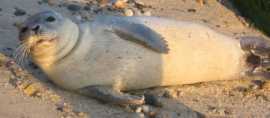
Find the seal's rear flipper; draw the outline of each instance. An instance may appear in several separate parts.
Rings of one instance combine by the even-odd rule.
[[[87,86],[89,87],[85,87],[78,90],[79,93],[96,99],[104,102],[112,104],[125,105],[140,105],[144,104],[144,98],[142,97],[133,96],[128,94],[125,94],[113,89],[112,87],[104,86]]]
[[[241,37],[240,42],[241,48],[245,51],[247,52],[247,63],[251,65],[253,69],[251,70],[251,74],[256,75],[265,75],[266,78],[269,78],[270,70],[270,41],[260,37],[256,37],[248,36],[246,37]]]
[[[270,41],[260,37],[247,36],[245,37],[241,37],[240,42],[241,48],[246,51],[248,51],[252,53],[257,56],[265,57],[269,57],[270,55]]]
[[[137,23],[128,19],[123,17],[107,16],[100,16],[95,20],[96,22],[94,23],[97,23],[107,28],[105,29],[108,30],[114,33],[120,37],[122,39],[127,40],[140,44],[157,52],[164,53],[168,53],[169,49],[167,43],[167,42],[160,34],[143,24]]]

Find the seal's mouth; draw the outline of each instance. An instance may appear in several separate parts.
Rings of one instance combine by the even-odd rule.
[[[57,40],[55,39],[57,38],[52,38],[50,39],[40,39],[35,43],[37,44],[41,44],[45,42],[51,42],[51,43]]]
[[[52,36],[46,35],[47,36],[37,35],[32,35],[28,36],[20,37],[21,43],[21,45],[24,45],[31,49],[31,50],[37,46],[47,43],[54,43],[57,39],[57,37],[56,36]]]

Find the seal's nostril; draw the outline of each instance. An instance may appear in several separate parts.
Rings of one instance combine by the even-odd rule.
[[[33,27],[32,30],[36,33],[39,31],[40,27],[40,25],[37,25]]]
[[[23,27],[20,31],[21,33],[25,33],[28,29],[28,27]]]

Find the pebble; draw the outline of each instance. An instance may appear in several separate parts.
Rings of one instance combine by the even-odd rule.
[[[0,8],[0,13],[2,10],[2,8]]]
[[[252,89],[261,89],[265,83],[265,81],[259,80],[253,80],[251,81],[252,85],[251,84]]]
[[[35,94],[39,92],[39,89],[40,85],[38,84],[31,84],[29,85],[25,88],[24,88],[23,92],[28,96],[35,96]]]
[[[42,5],[44,3],[45,3],[51,6],[56,5],[56,2],[58,1],[54,0],[42,0],[37,2],[39,3],[37,4]]]
[[[152,112],[150,110],[150,107],[148,105],[144,105],[141,107],[143,112],[146,113]]]
[[[124,15],[127,16],[133,16],[134,14],[134,12],[130,9],[125,9],[124,11]]]
[[[142,111],[142,107],[138,107],[135,111],[137,113],[141,113]]]
[[[189,9],[186,11],[194,13],[198,10],[194,9]]]
[[[134,15],[139,16],[143,15],[142,14],[142,13],[139,9],[135,8],[132,9],[134,13]]]
[[[89,6],[84,6],[83,9],[87,11],[91,11],[91,7]]]
[[[155,117],[156,118],[179,118],[178,114],[176,112],[166,111],[163,110],[159,112]]]
[[[145,102],[146,104],[158,107],[162,107],[162,104],[159,98],[159,97],[156,96],[150,93],[146,93],[144,94],[145,98]]]
[[[140,0],[136,0],[134,1],[137,7],[141,9],[141,8],[145,7],[145,4]]]
[[[77,115],[80,117],[86,118],[87,115],[85,114],[87,113],[79,112]]]
[[[150,11],[146,11],[142,13],[144,14],[142,15],[147,16],[151,16],[152,15]]]
[[[3,52],[12,53],[13,51],[13,49],[11,48],[5,48],[1,50],[5,51]]]
[[[243,86],[239,86],[233,89],[239,92],[247,92],[248,90],[249,89]]]
[[[81,10],[81,6],[74,4],[69,4],[67,7],[67,9],[73,12],[77,12],[77,11]]]
[[[216,107],[208,105],[207,108],[208,110],[212,112],[216,112],[217,111]]]
[[[47,4],[51,6],[55,5],[56,4],[56,0],[46,0]]]
[[[204,1],[205,0],[197,0],[197,2],[201,5],[199,6],[203,6],[205,4]]]
[[[62,101],[59,102],[54,105],[56,105],[56,109],[59,111],[63,112],[64,111],[64,107],[66,107],[66,103]]]
[[[14,60],[10,60],[6,63],[6,67],[8,67],[8,68],[14,65],[15,63],[15,61]]]
[[[165,90],[164,94],[163,95],[164,97],[169,98],[177,98],[178,96],[176,91],[174,90]]]
[[[76,15],[75,18],[77,21],[82,21],[82,16],[78,15]]]
[[[108,5],[110,0],[99,0],[99,3],[100,7],[104,7]]]
[[[119,9],[123,9],[127,7],[128,6],[126,1],[124,0],[118,0],[113,3],[113,7]]]
[[[29,66],[34,69],[38,69],[38,66],[32,62],[28,64],[30,65]]]
[[[144,114],[142,113],[137,113],[131,116],[128,117],[130,118],[146,118]]]
[[[17,16],[21,16],[26,15],[26,11],[22,9],[16,8],[15,9],[14,15]]]

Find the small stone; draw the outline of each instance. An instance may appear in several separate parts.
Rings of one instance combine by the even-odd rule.
[[[31,84],[29,85],[25,88],[24,88],[23,92],[28,96],[34,96],[37,92],[38,94],[39,88],[38,90],[39,86],[38,84]]]
[[[239,92],[247,92],[248,90],[248,88],[241,86],[239,86],[233,89]]]
[[[138,16],[142,16],[142,14],[140,10],[136,8],[131,9],[133,10],[134,14],[134,15]]]
[[[99,0],[99,3],[100,7],[104,7],[108,5],[110,2],[110,0]]]
[[[17,16],[22,16],[26,14],[26,11],[22,9],[16,8],[15,9],[14,15]]]
[[[67,7],[67,9],[73,12],[77,12],[77,11],[81,10],[81,6],[74,4],[69,4]]]
[[[251,81],[252,85],[251,84],[252,89],[261,89],[265,83],[265,81],[259,80],[253,80]]]
[[[196,9],[189,9],[186,11],[194,13],[196,12]]]
[[[136,6],[141,9],[141,8],[145,7],[145,4],[140,0],[136,0],[134,1]]]
[[[51,6],[55,5],[57,1],[55,0],[42,0],[37,2],[39,3],[37,4],[42,5],[40,4],[45,3]]]
[[[156,118],[179,118],[178,114],[175,112],[167,111],[163,110],[158,113],[157,114],[155,117]]]
[[[146,118],[144,114],[142,113],[140,113],[138,114],[139,118]]]
[[[76,15],[75,18],[77,21],[82,21],[82,16],[78,15]]]
[[[11,48],[5,48],[5,50],[9,51],[13,51],[13,49]]]
[[[142,107],[138,107],[135,111],[137,113],[141,113],[142,111]]]
[[[217,107],[212,106],[208,105],[210,106],[207,106],[208,110],[214,112],[212,111],[217,111],[216,108]]]
[[[91,11],[91,7],[89,6],[84,6],[83,9],[87,11]]]
[[[142,111],[145,113],[149,113],[150,111],[150,107],[147,105],[143,105],[142,107]]]
[[[41,1],[36,2],[40,5],[42,5],[43,2]]]
[[[47,0],[47,4],[51,6],[56,5],[56,0]]]
[[[56,105],[56,109],[59,111],[63,112],[64,106],[65,108],[65,103],[62,101],[59,102],[54,105]]]
[[[86,114],[82,112],[79,112],[78,115],[80,117],[86,117]]]
[[[145,16],[151,16],[152,15],[150,11],[146,11],[142,14]]]
[[[144,114],[142,113],[134,113],[136,114],[132,114],[127,117],[129,118],[146,118]]]
[[[177,97],[177,92],[173,90],[166,90],[163,95],[164,97],[171,98],[177,98],[178,96]]]
[[[59,102],[61,99],[61,97],[57,95],[51,95],[49,96],[51,101],[55,102]]]
[[[123,9],[127,7],[127,3],[123,0],[118,0],[113,3],[113,7],[119,9]]]
[[[218,114],[224,116],[228,114],[229,113],[226,109],[222,108],[220,108],[220,110],[219,108],[217,112],[220,113]]]
[[[29,66],[34,69],[38,69],[38,67],[35,63],[31,62],[30,64],[29,62]]]
[[[201,20],[205,23],[209,22],[207,21],[209,20],[203,19]]]
[[[6,67],[8,67],[8,68],[16,63],[15,62],[14,60],[10,60],[6,63]]]
[[[125,9],[124,11],[124,15],[127,16],[133,16],[134,14],[134,12],[130,9]]]
[[[67,116],[64,118],[74,118],[71,116]]]
[[[203,6],[205,4],[204,1],[205,0],[197,0],[197,2],[201,5],[199,6]]]
[[[154,95],[150,93],[146,93],[144,94],[145,98],[145,102],[146,104],[158,107],[162,107],[162,104],[160,100],[160,97]]]
[[[0,13],[2,10],[2,8],[0,8]]]

